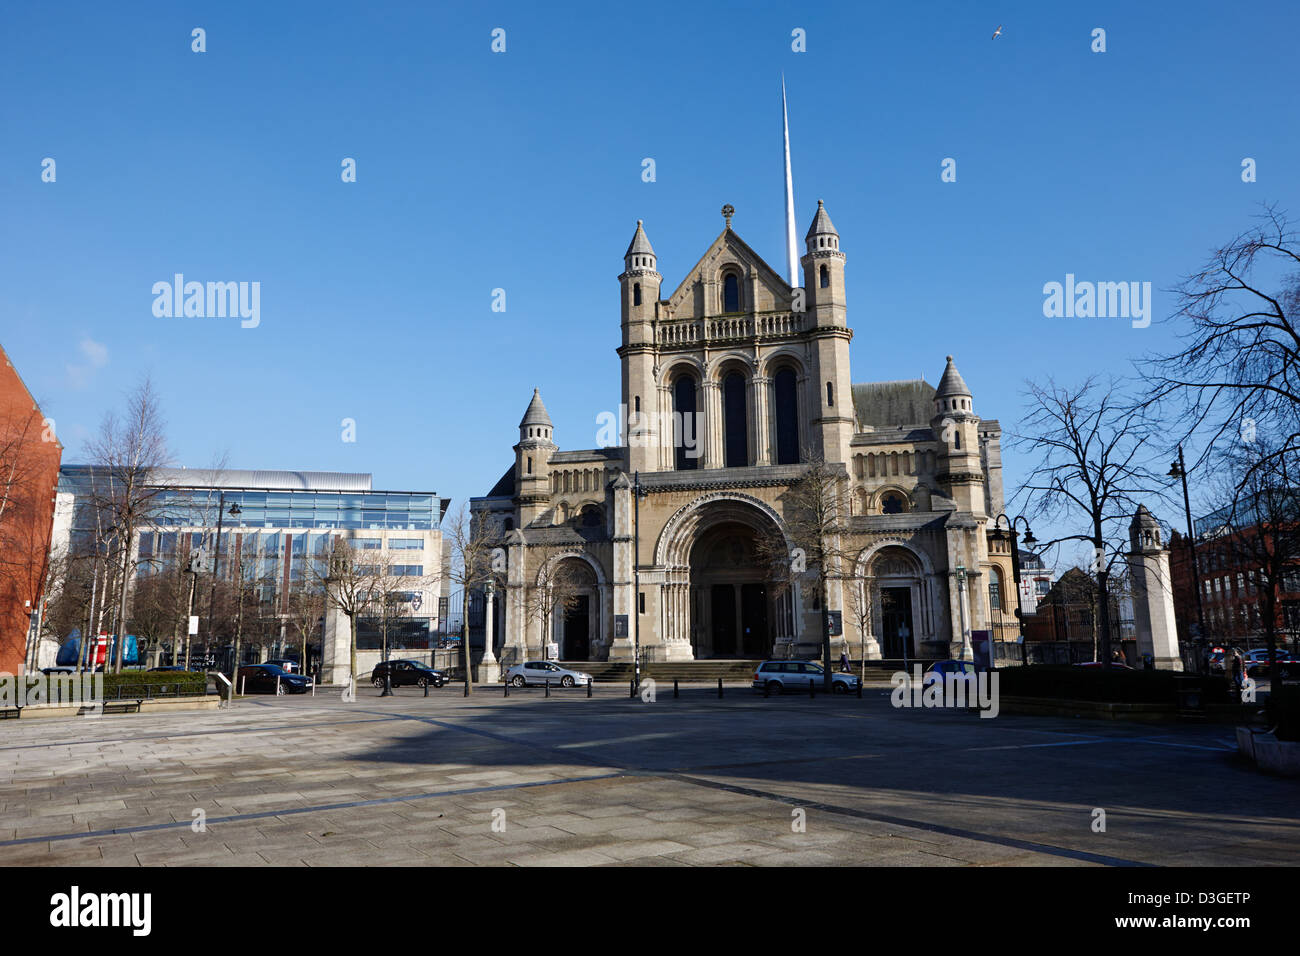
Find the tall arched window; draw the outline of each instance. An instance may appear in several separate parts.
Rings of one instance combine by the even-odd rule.
[[[1003,609],[1002,599],[1001,574],[1000,569],[995,567],[991,569],[988,587],[989,587],[989,604],[991,610],[1002,611]]]
[[[724,449],[726,467],[742,467],[748,464],[746,389],[745,378],[738,372],[731,372],[724,377],[723,384]]]
[[[676,381],[673,388],[673,421],[675,460],[675,469],[680,470],[690,470],[698,468],[700,435],[697,428],[696,403],[696,383],[690,375],[683,374]]]
[[[819,272],[819,283],[821,288],[828,288],[830,285],[830,280],[828,267],[825,265],[821,265]]]
[[[799,428],[797,406],[797,377],[793,369],[786,367],[779,370],[774,377],[774,407],[776,430],[776,464],[797,464],[799,460]]]
[[[640,283],[635,283],[633,291],[633,306],[639,306],[642,304],[641,289]]]
[[[723,311],[727,313],[740,312],[739,277],[733,273],[729,273],[724,277],[723,300]]]

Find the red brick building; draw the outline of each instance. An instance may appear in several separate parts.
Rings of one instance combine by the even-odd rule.
[[[56,489],[62,448],[37,404],[4,351],[0,347],[0,672],[19,673],[24,671],[28,631],[43,594],[48,565]]]
[[[1195,544],[1201,593],[1200,597],[1207,638],[1213,643],[1229,643],[1243,647],[1264,645],[1262,618],[1264,606],[1260,589],[1263,578],[1247,557],[1252,548],[1241,546],[1236,540],[1242,532],[1200,538]],[[1189,640],[1190,626],[1197,621],[1197,602],[1186,537],[1174,533],[1170,540],[1170,559],[1179,640]],[[1300,566],[1283,574],[1277,584],[1275,624],[1279,641],[1294,649],[1300,630],[1300,570]],[[1199,525],[1210,521],[1202,518]]]

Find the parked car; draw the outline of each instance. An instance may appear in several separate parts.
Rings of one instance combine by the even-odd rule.
[[[163,666],[152,667],[147,670],[148,673],[161,672],[183,672],[187,670],[184,666],[162,665]]]
[[[291,673],[301,673],[301,669],[296,660],[290,659],[270,659],[264,663],[281,667],[285,671]]]
[[[447,683],[447,675],[419,662],[410,660],[393,660],[388,662],[380,662],[371,673],[371,682],[376,687],[383,687],[385,673],[388,673],[391,686],[415,686],[424,687],[427,683],[438,689]]]
[[[1252,677],[1267,675],[1269,671],[1270,661],[1269,653],[1267,648],[1258,648],[1249,651],[1244,654],[1247,675]],[[1292,656],[1286,651],[1278,647],[1277,652],[1277,661],[1279,665],[1292,662]]]
[[[591,675],[565,668],[551,661],[527,661],[509,668],[504,679],[514,686],[540,685],[547,682],[564,687],[589,684],[593,681]]]
[[[786,691],[807,691],[809,684],[814,683],[819,687],[824,686],[825,672],[821,665],[812,661],[786,660],[771,660],[762,662],[756,669],[752,681],[752,687],[756,690],[766,689],[769,693],[780,694]],[[856,692],[860,681],[857,675],[841,672],[832,672],[832,688],[834,693]]]
[[[923,680],[923,686],[927,688],[936,683],[944,681],[948,675],[973,675],[979,673],[973,661],[948,659],[934,662],[927,670]]]
[[[290,674],[278,666],[269,664],[245,665],[238,670],[236,688],[242,693],[268,693],[284,695],[290,693],[307,693],[311,688],[313,683],[311,679],[299,674]]]
[[[459,648],[460,644],[459,639],[449,639],[441,639],[437,644],[437,649],[454,649]]]

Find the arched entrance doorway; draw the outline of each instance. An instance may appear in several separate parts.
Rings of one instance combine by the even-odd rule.
[[[586,661],[592,659],[592,654],[599,641],[600,591],[596,575],[586,561],[577,557],[564,557],[559,560],[551,576],[552,592],[556,601],[552,615],[553,641],[558,646],[560,659],[567,661]]]
[[[788,545],[775,512],[762,500],[731,491],[703,496],[674,515],[666,525],[655,552],[658,565],[666,570],[664,590],[665,636],[669,642],[689,640],[693,658],[765,658],[774,655],[774,644],[793,639],[798,591],[777,586],[772,557],[788,554]]]
[[[755,529],[739,522],[723,522],[700,534],[690,553],[690,581],[699,614],[695,649],[697,657],[730,658],[761,658],[769,656],[773,642],[769,574],[760,559]]]
[[[920,656],[922,642],[930,639],[933,629],[930,575],[917,554],[907,547],[891,544],[880,549],[866,559],[863,583],[869,590],[872,611],[871,618],[872,635],[878,641],[882,657],[887,660],[913,659]]]

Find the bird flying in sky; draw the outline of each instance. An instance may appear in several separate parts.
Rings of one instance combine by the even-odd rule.
[[[994,39],[998,38],[1001,34],[1003,29],[1002,25],[998,25],[994,33],[990,39]]]

